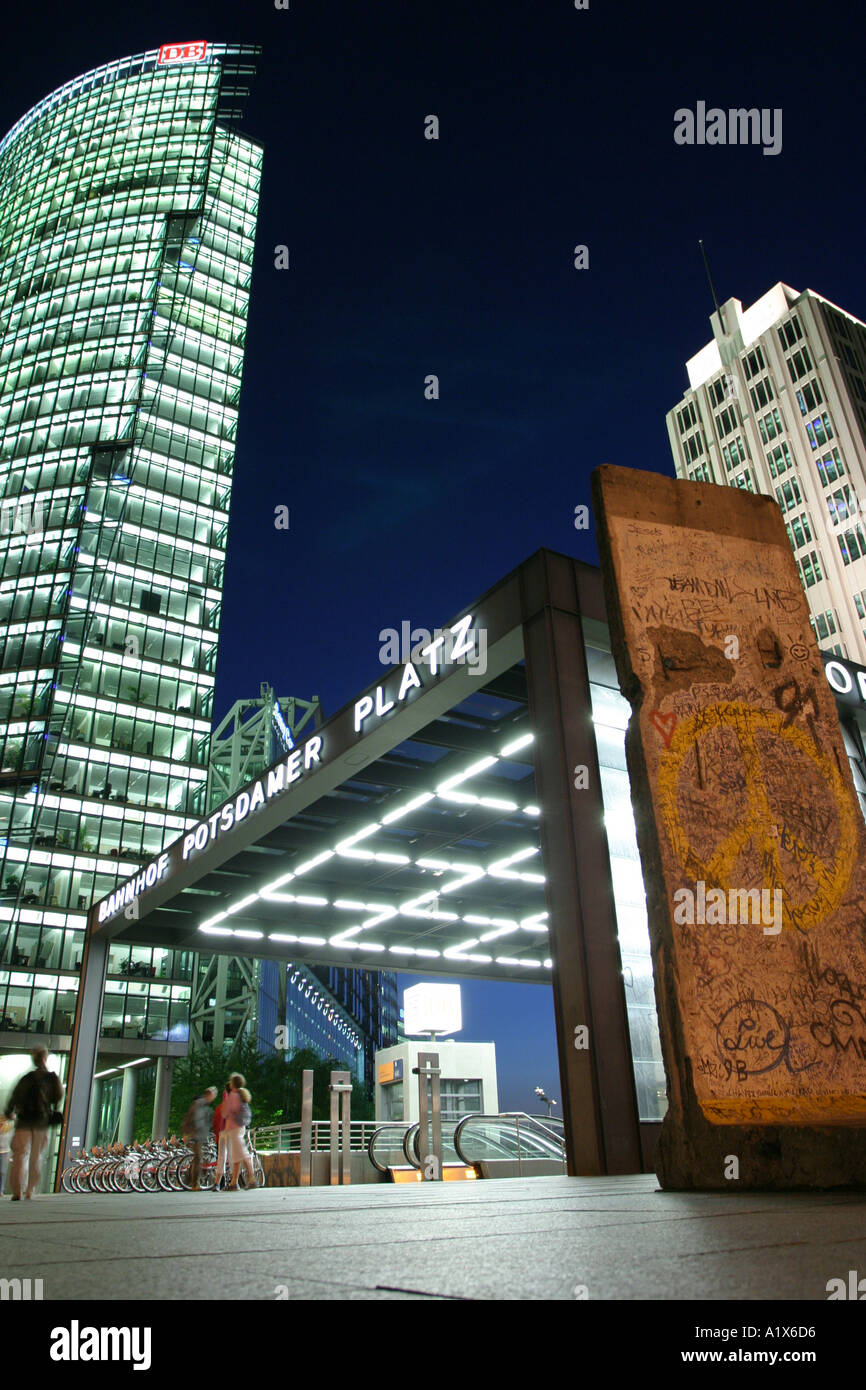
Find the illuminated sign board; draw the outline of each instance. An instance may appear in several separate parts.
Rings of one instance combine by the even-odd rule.
[[[866,709],[866,668],[842,659],[822,654],[826,678],[839,703]]]
[[[98,904],[98,919],[100,923],[113,917],[164,876],[227,833],[252,814],[296,783],[303,775],[323,763],[323,738],[316,734],[211,815],[202,820],[182,837],[179,859],[172,849],[124,882],[115,892]],[[398,683],[390,685],[390,697],[382,684],[355,701],[352,710],[354,735],[364,736],[369,719],[381,720],[400,709],[412,690],[424,688],[421,672],[437,677],[453,664],[465,663],[472,668],[473,656],[486,655],[486,631],[473,628],[474,618],[469,614],[442,631],[437,630],[429,643],[413,652],[413,659],[405,663]],[[866,710],[866,667],[822,653],[827,680],[839,704]],[[417,1029],[420,1033],[443,1030],[429,1026]],[[460,1030],[458,1000],[458,1024],[452,1031]],[[292,736],[282,720],[287,737]]]
[[[266,804],[285,792],[303,776],[323,763],[323,737],[315,734],[291,753],[182,836],[179,858],[173,848],[137,875],[133,875],[98,905],[98,922],[107,921],[129,906],[139,895],[177,867],[204,850]],[[355,703],[353,727],[355,735],[364,734],[367,718],[374,714],[381,718],[397,710],[412,689],[423,688],[422,671],[438,678],[452,664],[468,663],[479,650],[485,634],[471,631],[474,620],[470,614],[442,632],[436,632],[428,643],[415,654],[416,660],[405,662],[395,699],[386,699],[383,686],[378,686],[373,694],[366,694]],[[287,739],[292,737],[281,716],[277,722],[282,723]]]
[[[380,1085],[390,1084],[399,1081],[403,1081],[403,1059],[399,1058],[386,1063],[380,1064],[377,1069],[377,1080]]]
[[[182,43],[164,44],[160,46],[157,60],[159,64],[189,61],[201,61],[206,56],[207,48],[206,40]]]
[[[456,984],[422,983],[406,989],[404,993],[404,1030],[407,1036],[430,1034],[444,1035],[462,1031],[461,988]]]
[[[99,904],[99,922],[104,921],[130,905],[145,889],[151,887],[166,874],[169,863],[169,854],[163,853],[158,860],[153,861],[137,875],[132,875],[113,893]]]
[[[267,802],[284,792],[321,761],[322,737],[317,735],[310,738],[299,748],[294,749],[285,760],[270,769],[253,783],[207,817],[182,837],[181,862],[186,862],[195,851],[201,851],[221,835],[228,832]],[[169,853],[166,852],[139,874],[131,876],[113,893],[99,904],[98,922],[106,921],[131,904],[134,899],[164,876],[169,868]]]
[[[421,688],[422,682],[417,666],[428,666],[432,675],[437,675],[445,665],[468,662],[476,653],[477,639],[481,634],[470,634],[473,622],[473,615],[468,615],[444,631],[435,633],[430,642],[419,649],[418,659],[405,662],[396,698],[387,700],[383,686],[377,686],[374,694],[365,694],[356,701],[354,707],[354,728],[356,733],[362,732],[365,722],[372,716],[381,718],[390,713],[405,700],[411,690]]]
[[[286,750],[290,750],[294,748],[294,740],[289,728],[284,719],[278,704],[275,702],[273,709],[273,720],[277,727],[282,741]]]
[[[188,859],[194,850],[201,850],[270,800],[284,791],[312,767],[319,764],[323,738],[314,735],[300,748],[293,750],[285,761],[276,765],[249,787],[240,792],[234,799],[200,822],[196,828],[183,837],[182,860]]]

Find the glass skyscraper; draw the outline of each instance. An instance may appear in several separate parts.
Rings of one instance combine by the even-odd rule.
[[[262,154],[261,146],[235,129],[258,50],[247,45],[175,44],[110,63],[67,83],[28,112],[0,143],[0,961],[0,1058],[44,1037],[61,1058],[69,1043],[87,908],[198,819],[205,808],[206,768]],[[192,957],[168,951],[125,947],[111,953],[103,1029],[106,1049],[142,1057],[187,1037]]]

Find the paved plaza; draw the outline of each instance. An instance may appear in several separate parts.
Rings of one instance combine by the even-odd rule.
[[[370,1299],[599,1300],[827,1299],[826,1281],[855,1269],[866,1275],[866,1196],[848,1193],[662,1194],[653,1175],[590,1178],[559,1177],[419,1185],[367,1185],[351,1188],[267,1189],[247,1194],[43,1195],[30,1202],[0,1201],[0,1269],[4,1278],[42,1278],[44,1300]]]

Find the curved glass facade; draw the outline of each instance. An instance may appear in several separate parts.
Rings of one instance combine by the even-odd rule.
[[[0,144],[0,1033],[69,1033],[87,908],[202,814],[233,465],[261,167],[261,147],[234,129],[257,48],[202,44],[123,59],[72,81],[32,108]],[[140,1007],[116,1010],[110,1026],[116,1036],[173,1038],[188,1013],[189,972],[162,974],[175,955],[166,953],[159,987],[136,981]],[[111,990],[118,999],[130,992],[128,961]]]

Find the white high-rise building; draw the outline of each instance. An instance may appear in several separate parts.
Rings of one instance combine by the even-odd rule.
[[[866,325],[809,289],[801,293],[780,282],[748,308],[732,297],[710,316],[714,339],[686,363],[689,384],[681,404],[668,412],[666,419],[677,476],[739,487],[775,497],[783,513],[821,648],[866,664],[866,392]]]

